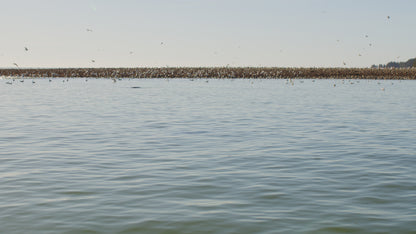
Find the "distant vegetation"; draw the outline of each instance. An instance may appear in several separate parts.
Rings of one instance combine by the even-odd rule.
[[[414,59],[409,59],[408,61],[404,62],[390,62],[386,64],[372,65],[372,68],[407,68],[416,67],[416,58],[412,58]]]

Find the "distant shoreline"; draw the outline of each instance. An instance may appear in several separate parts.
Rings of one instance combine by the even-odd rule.
[[[83,77],[98,78],[192,78],[245,79],[253,78],[262,79],[363,79],[387,79],[416,80],[416,68],[300,68],[256,67],[161,67],[157,68],[14,68],[0,69],[0,76],[12,77],[35,78],[57,78],[61,77],[70,78],[79,78]]]

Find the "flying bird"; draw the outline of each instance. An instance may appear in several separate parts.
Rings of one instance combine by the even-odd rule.
[[[18,69],[19,67],[17,63],[13,63],[13,65],[15,65]]]
[[[93,63],[95,63],[95,60],[93,59],[90,61]]]
[[[93,30],[88,28],[85,30],[88,32],[93,32]]]
[[[389,16],[387,16],[388,21],[391,17]]]
[[[30,50],[26,47],[24,47],[25,51],[26,51]]]

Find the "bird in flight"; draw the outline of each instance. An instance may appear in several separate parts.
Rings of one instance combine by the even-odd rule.
[[[13,63],[13,65],[15,65],[18,69],[19,67],[17,63]]]
[[[26,47],[24,47],[25,51],[26,51],[30,50]]]
[[[88,28],[85,30],[88,32],[93,32],[93,30]]]
[[[95,60],[93,59],[90,61],[93,63],[95,63]]]

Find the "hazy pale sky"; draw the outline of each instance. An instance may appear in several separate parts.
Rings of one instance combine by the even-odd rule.
[[[367,67],[372,65],[392,61],[405,61],[416,56],[416,1],[410,0],[249,0],[0,0],[2,10],[0,16],[1,33],[0,38],[0,67],[12,67],[15,62],[21,67],[131,67],[176,66],[257,66],[296,67]]]

